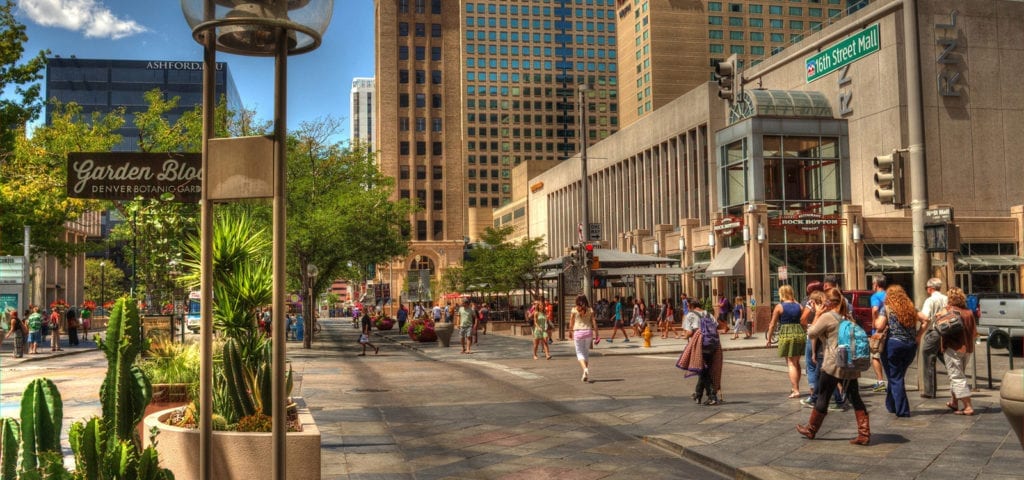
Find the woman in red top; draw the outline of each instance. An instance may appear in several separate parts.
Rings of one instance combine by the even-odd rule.
[[[974,350],[975,339],[977,335],[976,321],[972,312],[966,306],[966,296],[962,289],[954,287],[949,289],[947,293],[948,299],[947,305],[944,310],[940,311],[939,315],[954,311],[960,315],[964,325],[964,332],[959,338],[941,338],[940,345],[950,382],[951,399],[947,406],[958,415],[974,415],[974,410],[972,405],[971,392],[964,373],[964,368]],[[959,404],[962,400],[964,405],[963,409],[959,409]]]

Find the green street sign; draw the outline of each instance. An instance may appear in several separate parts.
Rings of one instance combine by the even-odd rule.
[[[872,53],[879,51],[880,45],[879,25],[875,24],[839,42],[826,48],[805,60],[806,81],[809,83],[858,60]]]

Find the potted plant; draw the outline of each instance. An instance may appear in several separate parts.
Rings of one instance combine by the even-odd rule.
[[[384,315],[380,315],[373,320],[374,327],[378,330],[383,331],[387,331],[393,328],[395,323],[393,319],[389,317]]]
[[[410,322],[408,326],[408,334],[412,340],[420,342],[432,342],[437,340],[437,336],[434,327],[435,325],[433,321],[429,319],[415,319]]]

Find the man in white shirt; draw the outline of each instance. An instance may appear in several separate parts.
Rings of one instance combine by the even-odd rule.
[[[918,315],[921,322],[921,326],[925,331],[920,345],[922,366],[923,386],[920,396],[924,398],[936,398],[936,370],[935,366],[940,346],[940,336],[932,327],[932,318],[947,305],[948,297],[941,292],[942,286],[942,280],[937,278],[930,278],[925,286],[929,296],[924,302]]]

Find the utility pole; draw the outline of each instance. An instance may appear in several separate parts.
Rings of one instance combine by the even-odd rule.
[[[590,223],[589,188],[587,158],[587,114],[586,93],[590,88],[586,83],[578,86],[579,96],[580,123],[581,179],[581,203],[582,211],[581,220],[583,231],[583,247],[589,241]],[[591,265],[583,261],[583,291],[588,300],[593,302],[593,289]]]
[[[903,1],[903,17],[906,72],[905,80],[907,95],[909,172],[911,183],[912,244],[913,264],[913,275],[915,304],[921,306],[927,295],[924,288],[929,277],[930,265],[930,257],[926,251],[924,230],[925,220],[925,211],[928,205],[924,143],[923,119],[917,9],[917,0]]]

